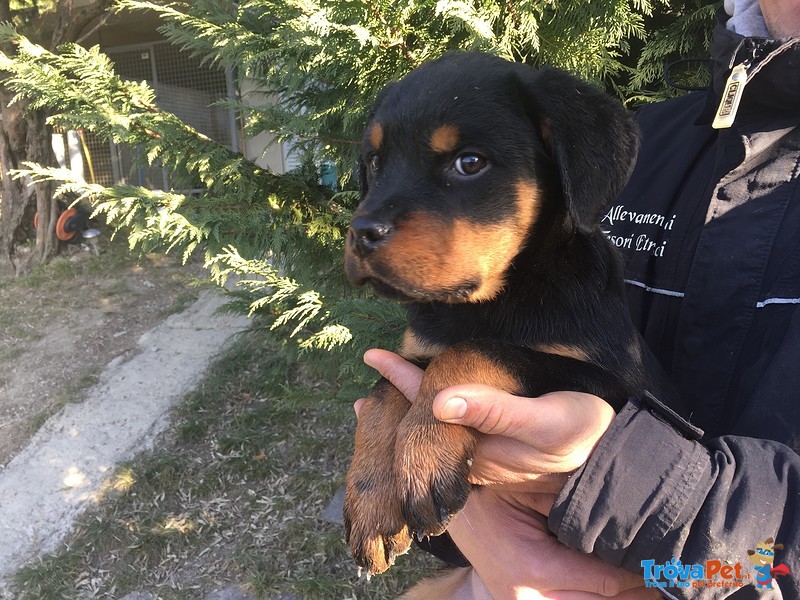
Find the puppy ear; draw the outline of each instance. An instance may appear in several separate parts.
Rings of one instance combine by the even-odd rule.
[[[620,103],[595,87],[557,69],[547,68],[536,71],[526,68],[521,77],[525,102],[531,118],[537,123],[543,141],[557,167],[568,212],[579,229],[587,232],[596,228],[602,211],[619,193],[627,181],[634,165],[639,143],[638,128],[631,116]]]

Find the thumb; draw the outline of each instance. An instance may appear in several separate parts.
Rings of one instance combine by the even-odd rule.
[[[448,388],[439,393],[434,400],[433,407],[434,415],[441,421],[472,427],[485,434],[494,435],[502,435],[516,438],[525,430],[536,428],[537,415],[535,400],[516,396],[489,386],[477,384],[467,384]]]
[[[380,375],[388,380],[411,402],[415,401],[423,374],[423,370],[404,359],[395,353],[379,349],[369,349],[364,355],[364,363],[378,371]]]
[[[434,400],[433,413],[439,420],[472,427],[485,434],[509,437],[546,451],[561,453],[573,451],[589,442],[593,444],[607,428],[614,417],[614,411],[604,400],[592,395],[579,392],[555,392],[535,398],[523,398],[485,385],[469,384],[448,388],[439,393]]]

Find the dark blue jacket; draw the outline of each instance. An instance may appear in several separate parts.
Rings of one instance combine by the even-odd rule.
[[[623,409],[585,467],[573,476],[559,495],[550,518],[550,527],[562,542],[634,571],[645,570],[668,596],[697,598],[756,597],[754,564],[747,551],[773,537],[775,566],[785,562],[792,574],[775,576],[773,598],[800,599],[800,270],[800,39],[792,43],[746,40],[720,27],[714,35],[714,89],[643,108],[638,113],[643,135],[641,151],[629,185],[606,214],[601,225],[626,258],[631,312],[642,334],[679,389],[690,425],[673,417],[655,401],[636,399]],[[750,74],[733,128],[717,130],[710,125],[732,66],[751,59]],[[713,571],[718,562],[740,570]],[[678,580],[695,587],[678,587]],[[670,582],[665,574],[679,576]]]

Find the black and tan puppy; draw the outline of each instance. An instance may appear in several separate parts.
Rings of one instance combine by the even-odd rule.
[[[452,515],[464,506],[469,492],[468,473],[479,434],[473,429],[437,422],[432,413],[432,400],[441,389],[460,383],[484,383],[531,398],[558,389],[595,393],[619,409],[629,396],[647,388],[639,338],[626,313],[620,258],[597,226],[600,213],[625,183],[634,162],[638,141],[636,128],[624,109],[602,92],[556,69],[536,70],[484,54],[455,54],[425,65],[385,89],[377,101],[362,142],[362,197],[346,239],[346,272],[355,285],[368,283],[381,295],[408,304],[408,326],[400,354],[427,367],[418,399],[413,406],[386,380],[379,381],[360,411],[354,460],[348,474],[345,513],[347,535],[357,564],[371,574],[384,572],[411,545],[412,537],[441,535]]]

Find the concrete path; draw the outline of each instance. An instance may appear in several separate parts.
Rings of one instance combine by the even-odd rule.
[[[54,550],[69,530],[76,516],[90,503],[96,501],[99,491],[118,463],[129,459],[152,445],[155,436],[167,427],[171,407],[198,383],[212,358],[222,350],[234,334],[249,325],[245,317],[214,316],[214,312],[225,300],[217,291],[207,290],[184,312],[172,316],[140,337],[136,351],[116,359],[107,365],[98,384],[89,390],[83,402],[67,406],[47,421],[31,441],[0,473],[0,598],[7,578],[22,566],[42,553]]]

